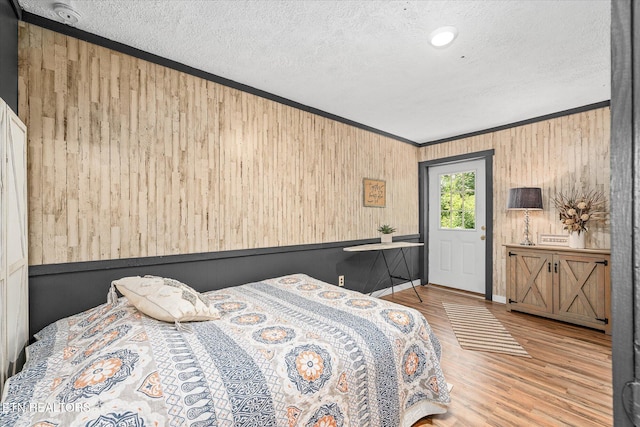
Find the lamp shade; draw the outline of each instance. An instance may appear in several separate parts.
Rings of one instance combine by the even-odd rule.
[[[518,209],[539,210],[543,209],[541,190],[540,188],[524,187],[514,188],[510,189],[509,194],[507,209]]]

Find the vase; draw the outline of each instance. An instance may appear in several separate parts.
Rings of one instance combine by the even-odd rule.
[[[392,234],[382,234],[381,237],[381,243],[391,243],[392,241]]]
[[[581,231],[581,232],[574,231],[569,233],[569,247],[571,248],[580,249],[584,249],[585,247],[585,231]]]

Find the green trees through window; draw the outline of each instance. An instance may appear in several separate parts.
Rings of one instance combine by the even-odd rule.
[[[476,175],[474,171],[451,174],[444,174],[440,176],[440,226],[444,229],[475,229],[475,205],[476,201],[475,196]]]

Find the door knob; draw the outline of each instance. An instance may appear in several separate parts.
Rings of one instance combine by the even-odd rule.
[[[486,226],[482,225],[484,226],[481,226],[481,230],[484,230],[482,231],[486,230]]]
[[[487,239],[486,238],[486,236],[485,235],[481,235],[480,239],[483,240]]]

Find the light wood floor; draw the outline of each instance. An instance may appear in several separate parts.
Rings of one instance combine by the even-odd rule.
[[[442,344],[443,354],[441,363],[447,382],[453,385],[451,406],[446,414],[426,418],[413,425],[419,427],[430,425],[443,426],[599,426],[612,426],[611,338],[601,332],[535,316],[514,312],[507,312],[505,305],[488,302],[474,296],[455,292],[432,286],[418,287],[424,303],[420,303],[411,288],[383,298],[418,309],[425,315]],[[533,358],[525,358],[494,353],[469,351],[460,348],[442,305],[442,301],[487,307]]]

